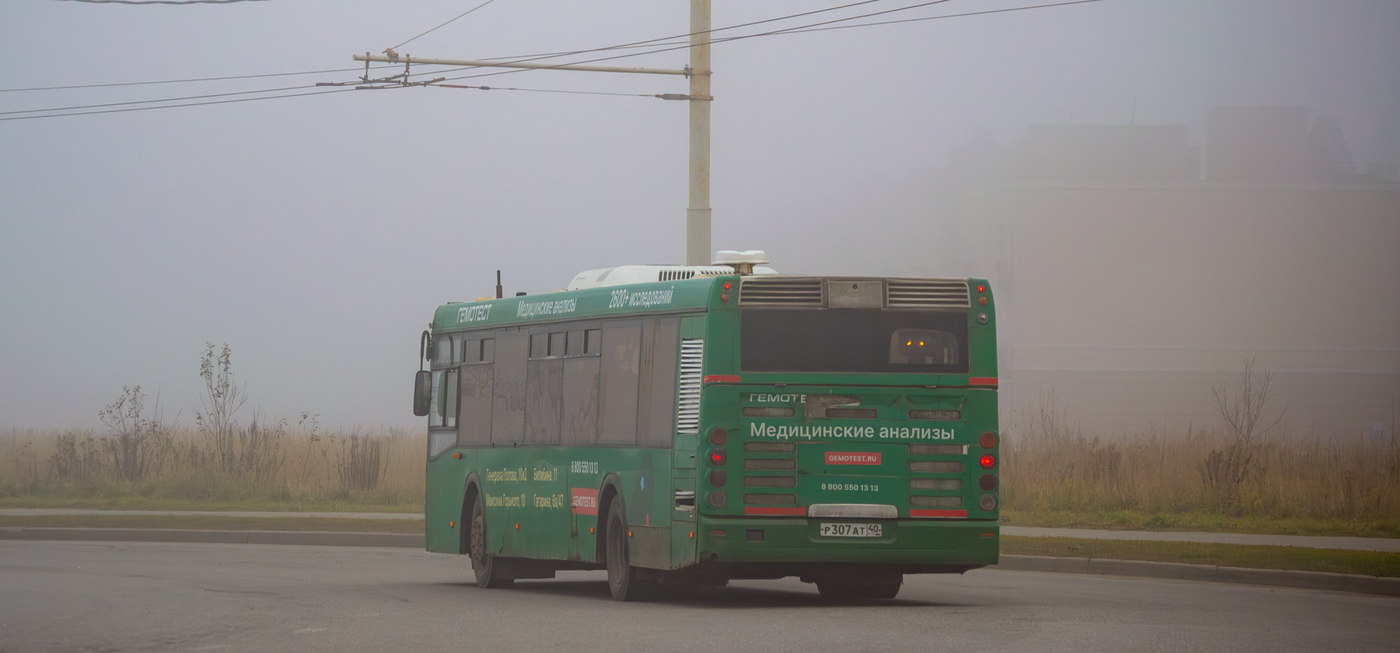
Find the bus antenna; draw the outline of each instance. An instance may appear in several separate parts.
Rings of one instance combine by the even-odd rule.
[[[496,280],[496,295],[495,295],[497,299],[503,298],[503,288],[501,284],[501,271],[497,269]]]

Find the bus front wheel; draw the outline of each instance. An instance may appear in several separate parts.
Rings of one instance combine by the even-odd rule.
[[[507,587],[514,583],[512,579],[505,578],[499,573],[494,554],[486,552],[486,531],[487,527],[484,508],[480,494],[476,494],[472,509],[470,525],[471,529],[469,544],[469,553],[477,584],[482,588],[496,588]]]
[[[643,600],[650,583],[639,578],[635,568],[630,565],[629,542],[629,533],[626,516],[620,495],[614,495],[608,511],[605,553],[609,587],[611,594],[615,601],[632,601]]]

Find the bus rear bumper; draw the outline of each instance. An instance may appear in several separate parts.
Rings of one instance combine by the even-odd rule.
[[[738,572],[730,577],[776,577],[802,574],[801,569],[819,569],[825,566],[877,567],[895,573],[957,573],[997,563],[999,548],[999,524],[991,520],[870,520],[799,518],[719,518],[702,516],[697,526],[697,558],[702,566],[719,566]],[[837,523],[881,524],[879,537],[835,537],[821,535],[821,525]],[[777,573],[791,569],[800,569],[794,573]]]

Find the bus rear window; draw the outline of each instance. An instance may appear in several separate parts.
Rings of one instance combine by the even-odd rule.
[[[934,374],[967,373],[967,314],[958,312],[937,311],[809,310],[778,310],[746,309],[741,312],[741,371],[751,372],[913,373]]]

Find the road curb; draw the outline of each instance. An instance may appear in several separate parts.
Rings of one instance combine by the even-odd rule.
[[[425,548],[425,536],[420,534],[334,532],[320,531],[244,531],[176,529],[70,528],[44,527],[0,527],[0,540],[101,541],[253,544],[311,545],[316,546],[404,547]]]
[[[1400,579],[1316,572],[1251,569],[1234,567],[1123,560],[1016,555],[1000,555],[1000,562],[988,569],[1190,580],[1263,585],[1395,596],[1400,596]],[[25,527],[0,527],[0,540],[98,541],[191,543],[259,544],[425,548],[425,536],[417,534],[333,532],[319,531],[241,531],[217,530]]]
[[[1221,566],[1124,560],[1015,555],[1000,555],[1000,563],[988,569],[1158,578],[1251,584],[1396,596],[1400,596],[1400,578],[1392,578],[1304,571],[1253,569]]]

